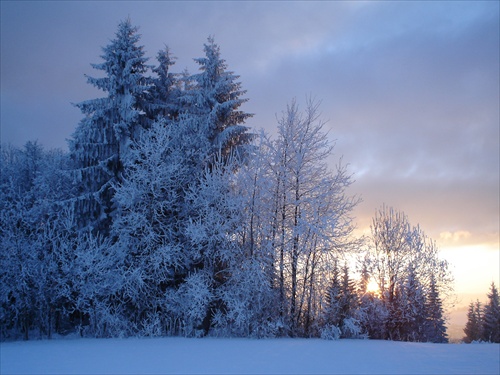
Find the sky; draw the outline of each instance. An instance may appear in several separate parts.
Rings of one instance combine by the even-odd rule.
[[[437,241],[443,257],[450,261],[455,278],[455,290],[468,304],[471,295],[485,296],[492,281],[499,285],[500,109],[500,40],[500,2],[496,1],[272,1],[124,1],[9,1],[1,0],[1,143],[21,146],[29,140],[36,140],[47,148],[67,148],[67,142],[83,115],[71,104],[103,95],[86,82],[85,75],[100,75],[89,64],[101,62],[102,49],[113,38],[119,22],[129,17],[142,36],[140,43],[154,66],[157,51],[168,45],[178,60],[172,71],[196,73],[197,67],[192,58],[203,57],[203,45],[209,36],[214,36],[229,69],[238,75],[249,100],[242,109],[256,115],[246,123],[255,130],[263,129],[272,134],[276,131],[277,118],[294,97],[303,106],[308,95],[321,100],[321,110],[335,148],[331,163],[333,169],[341,156],[355,180],[348,192],[363,198],[355,211],[359,234],[367,233],[376,210],[384,204],[405,212],[412,224],[419,225],[426,234]]]

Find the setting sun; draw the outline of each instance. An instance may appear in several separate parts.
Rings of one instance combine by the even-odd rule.
[[[366,291],[370,293],[377,293],[379,292],[379,288],[377,282],[374,280],[370,280],[367,286],[367,290]]]

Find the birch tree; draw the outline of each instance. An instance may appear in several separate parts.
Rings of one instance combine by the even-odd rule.
[[[308,100],[305,111],[301,113],[294,99],[278,121],[278,137],[270,146],[272,151],[271,166],[274,180],[273,193],[274,191],[273,246],[277,254],[280,315],[286,319],[289,335],[308,334],[311,323],[320,311],[317,302],[324,290],[327,281],[324,276],[327,272],[333,256],[349,249],[349,237],[354,228],[351,212],[357,203],[357,199],[346,195],[346,189],[353,183],[345,167],[340,164],[332,171],[327,162],[333,151],[333,146],[324,130],[325,122],[320,119],[319,103]]]

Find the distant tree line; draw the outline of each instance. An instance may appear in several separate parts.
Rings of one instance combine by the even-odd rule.
[[[467,343],[482,341],[487,342],[500,343],[500,302],[498,290],[494,283],[492,282],[489,293],[487,294],[488,302],[483,306],[478,299],[475,303],[470,302],[467,316],[468,320],[464,329],[465,336],[463,341]]]
[[[229,70],[213,37],[204,46],[204,57],[195,60],[200,70],[195,74],[170,72],[175,60],[168,47],[158,53],[156,66],[148,65],[137,29],[127,20],[120,23],[115,38],[103,50],[102,63],[91,65],[102,73],[100,78],[87,77],[88,82],[103,92],[105,96],[75,104],[84,115],[69,143],[69,154],[56,150],[46,151],[36,142],[29,142],[21,149],[2,145],[0,187],[0,239],[2,272],[0,276],[0,331],[2,339],[40,337],[72,333],[95,337],[180,335],[184,336],[321,337],[328,339],[365,337],[391,340],[447,342],[442,296],[450,291],[451,279],[446,262],[439,259],[436,245],[417,227],[411,226],[405,214],[384,205],[375,215],[369,239],[354,238],[355,223],[351,214],[359,199],[346,193],[353,180],[342,163],[330,168],[333,148],[320,115],[318,102],[308,98],[303,111],[294,99],[278,118],[276,137],[254,133],[244,124],[251,115],[239,109],[247,101],[237,75]],[[355,267],[360,277],[354,278],[346,260],[362,254]],[[377,282],[378,290],[368,290],[370,280]]]

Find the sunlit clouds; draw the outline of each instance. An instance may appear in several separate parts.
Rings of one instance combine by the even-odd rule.
[[[446,231],[440,233],[440,239],[444,241],[457,242],[461,240],[465,240],[471,236],[471,233],[468,231],[460,231],[452,232]]]

